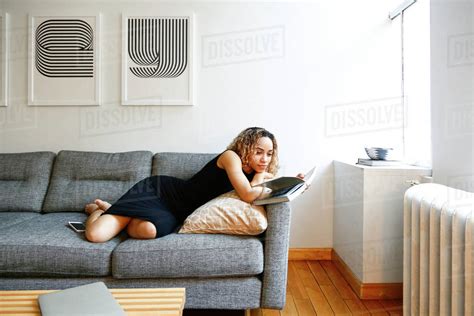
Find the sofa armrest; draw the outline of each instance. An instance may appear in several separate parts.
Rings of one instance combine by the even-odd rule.
[[[262,292],[261,306],[263,308],[283,309],[286,299],[287,274],[288,266],[288,256],[291,208],[289,203],[268,204],[266,207],[268,222],[268,227],[265,234],[264,245],[264,266]]]

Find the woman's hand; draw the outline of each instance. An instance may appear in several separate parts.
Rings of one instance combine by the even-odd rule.
[[[256,198],[259,199],[264,199],[270,196],[272,191],[271,189],[264,187],[262,187],[262,193]]]
[[[255,186],[265,181],[265,176],[266,172],[256,172],[253,177],[252,181],[250,183],[251,186]]]
[[[274,175],[273,174],[268,172],[264,172],[264,178],[265,180],[269,179],[273,179],[274,177]]]
[[[297,177],[303,180],[304,180],[305,175],[301,173],[299,173],[295,176]],[[305,190],[303,192],[307,190],[310,186],[306,181],[305,183]]]
[[[270,179],[274,178],[274,175],[270,173],[266,172],[256,172],[251,182],[250,181],[251,186],[254,186],[264,182]]]

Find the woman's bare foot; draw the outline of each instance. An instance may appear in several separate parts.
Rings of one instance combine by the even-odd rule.
[[[105,201],[98,199],[97,198],[94,202],[101,210],[106,211],[111,207],[111,204]]]
[[[94,212],[99,209],[99,206],[98,205],[94,203],[90,203],[85,206],[85,212],[89,215],[93,213]]]
[[[103,212],[107,211],[108,208],[110,208],[111,204],[105,201],[98,199],[97,198],[94,202],[94,203],[87,204],[85,207],[85,212],[89,215],[98,210],[102,210]]]

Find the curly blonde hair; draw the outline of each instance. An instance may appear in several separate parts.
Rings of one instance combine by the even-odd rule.
[[[268,137],[272,141],[273,145],[273,154],[267,169],[267,171],[275,175],[279,169],[278,160],[278,147],[277,142],[275,136],[264,128],[256,127],[249,127],[244,130],[238,134],[227,148],[227,150],[231,150],[237,153],[240,157],[244,165],[247,164],[250,156],[254,151],[258,140],[262,137]]]

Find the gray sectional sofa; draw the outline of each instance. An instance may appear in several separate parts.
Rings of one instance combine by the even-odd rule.
[[[113,202],[124,193],[135,183],[148,176],[157,174],[170,175],[186,179],[190,177],[213,158],[215,154],[177,153],[153,153],[146,151],[115,153],[72,151],[61,151],[57,154],[52,152],[6,153],[0,154],[0,290],[36,289],[62,289],[102,280],[110,288],[139,287],[186,287],[186,309],[220,309],[281,308],[285,305],[290,214],[290,207],[287,202],[267,206],[268,228],[261,236],[246,236],[199,234],[173,234],[153,240],[133,240],[123,233],[108,242],[97,244],[86,241],[83,234],[76,233],[67,226],[67,221],[83,221],[87,217],[83,210],[85,205],[98,198]]]

